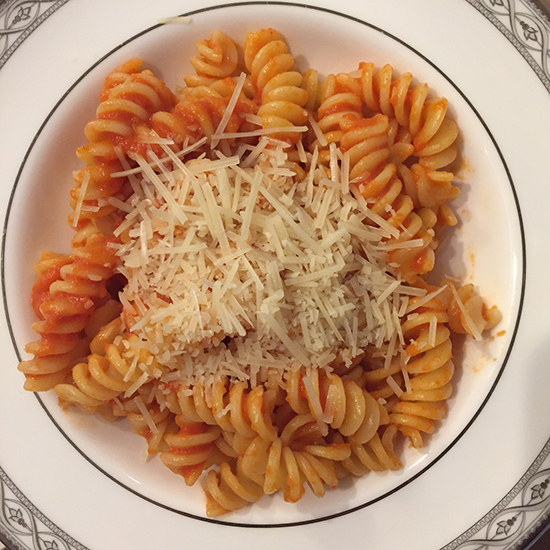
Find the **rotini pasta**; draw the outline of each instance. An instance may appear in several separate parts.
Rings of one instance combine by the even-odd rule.
[[[215,133],[227,109],[229,97],[201,94],[195,97],[184,97],[174,108],[171,112],[160,111],[155,113],[151,119],[151,128],[158,136],[170,139],[180,144],[188,140],[192,143],[197,141],[204,137],[211,138]],[[240,99],[238,111],[231,114],[225,128],[227,133],[237,133],[246,123],[244,116],[247,112],[251,114],[256,113],[256,106],[244,98]]]
[[[24,350],[35,357],[19,364],[19,370],[26,375],[25,389],[32,391],[45,391],[52,388],[64,380],[75,361],[87,351],[87,343],[81,335],[85,328],[89,317],[90,303],[87,295],[79,296],[70,293],[52,292],[51,286],[62,281],[61,268],[72,263],[71,257],[45,252],[35,266],[35,271],[39,276],[32,289],[31,302],[35,313],[40,320],[33,324],[33,330],[40,335],[40,339],[27,345]]]
[[[55,390],[61,405],[100,415],[108,422],[125,417],[132,431],[146,440],[148,452],[190,485],[201,482],[206,496],[206,516],[214,517],[241,509],[275,492],[294,504],[308,491],[320,498],[344,477],[402,469],[401,440],[420,448],[443,420],[456,382],[452,333],[480,339],[502,319],[497,307],[489,307],[472,285],[430,279],[442,230],[457,223],[449,203],[459,194],[451,169],[457,154],[458,125],[449,117],[446,99],[433,97],[425,84],[415,85],[409,72],[394,79],[393,67],[361,63],[358,72],[330,74],[323,82],[314,68],[301,72],[282,34],[271,28],[248,33],[241,47],[219,29],[197,44],[198,54],[190,59],[196,74],[184,74],[185,86],[174,93],[138,59],[130,60],[106,77],[95,118],[84,127],[87,143],[76,151],[85,166],[75,174],[69,221],[76,232],[68,255],[45,252],[34,267],[38,277],[30,295],[39,339],[25,346],[31,358],[20,363],[28,391]]]
[[[329,75],[323,87],[322,94],[322,100],[317,110],[317,122],[319,130],[322,134],[322,140],[319,136],[310,146],[310,150],[319,149],[319,157],[321,162],[328,163],[330,158],[330,144],[338,145],[342,136],[341,123],[347,122],[348,126],[350,121],[363,119],[363,106],[359,82],[349,74],[341,73],[336,75]]]
[[[389,64],[378,70],[372,63],[362,63],[360,81],[363,100],[366,106],[374,113],[381,113],[396,120],[404,128],[410,132],[414,149],[414,155],[418,157],[420,164],[436,169],[448,166],[455,160],[457,153],[455,142],[458,135],[458,126],[447,114],[447,100],[443,98],[429,98],[429,90],[427,84],[421,84],[411,89],[413,77],[408,72],[393,80],[393,69]]]
[[[307,112],[304,108],[308,100],[308,91],[301,87],[303,78],[301,73],[297,71],[291,71],[294,65],[294,58],[289,52],[283,36],[272,29],[266,29],[257,32],[248,34],[245,40],[244,47],[245,64],[251,75],[252,81],[257,88],[257,92],[261,99],[261,104],[258,114],[262,119],[262,127],[267,128],[281,128],[303,125],[307,119]],[[294,143],[300,139],[300,133],[279,132],[274,136]]]
[[[204,469],[208,467],[207,462],[212,455],[215,448],[213,444],[220,434],[220,429],[201,422],[186,422],[180,417],[176,417],[176,422],[179,428],[177,433],[166,434],[164,439],[169,448],[160,454],[161,461],[170,469],[183,477],[187,485],[193,485],[201,475]]]
[[[236,432],[245,437],[254,437],[257,433],[264,439],[268,441],[276,438],[277,432],[271,421],[271,415],[275,404],[274,400],[275,396],[273,390],[265,390],[261,385],[249,391],[244,383],[234,383],[229,386],[229,380],[216,380],[210,389],[210,403],[206,400],[204,384],[195,384],[190,395],[186,395],[185,391],[180,389],[177,394],[181,411],[181,416],[184,420],[203,422],[210,425],[217,425],[229,432]]]
[[[191,58],[191,64],[199,77],[209,77],[218,79],[222,79],[232,75],[237,67],[238,61],[238,53],[237,46],[233,40],[232,40],[220,30],[213,30],[211,37],[207,40],[200,40],[196,45],[199,55]]]

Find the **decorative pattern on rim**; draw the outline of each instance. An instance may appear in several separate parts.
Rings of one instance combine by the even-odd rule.
[[[524,476],[496,506],[478,522],[456,539],[441,550],[487,550],[494,548],[505,550],[517,550],[550,514],[550,439]],[[483,15],[511,42],[532,68],[550,93],[550,65],[549,60],[550,24],[540,10],[528,0],[465,0]],[[14,550],[87,550],[44,516],[18,489],[0,466],[0,533],[2,540]],[[0,69],[26,38],[44,21],[69,0],[0,0]],[[0,541],[0,550],[4,550],[4,545]]]
[[[549,23],[540,9],[528,0],[466,0],[489,20],[515,47],[522,55],[540,79],[550,93],[550,53],[549,49],[550,31]]]
[[[73,539],[43,515],[18,489],[0,467],[0,533],[5,539],[5,543],[10,545],[10,550],[88,550],[84,546]]]
[[[550,439],[535,461],[510,492],[487,514],[479,521],[459,537],[441,550],[487,550],[492,549],[511,550],[520,548],[537,529],[541,522],[548,516],[550,505]]]
[[[69,0],[7,0],[7,2],[0,2],[0,69],[19,46],[39,25],[60,7]]]

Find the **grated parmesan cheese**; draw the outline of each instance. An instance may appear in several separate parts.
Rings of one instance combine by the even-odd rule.
[[[388,384],[398,398],[402,396],[404,392],[403,391],[392,376],[391,375],[387,377],[387,380]]]
[[[407,370],[406,365],[402,365],[401,368],[401,372],[404,378],[405,392],[410,394],[412,392],[412,388],[409,374]]]
[[[219,134],[217,133],[212,135],[212,140],[218,140],[242,138],[253,137],[266,136],[270,134],[285,133],[303,133],[309,129],[305,126],[294,126],[290,127],[285,127],[263,128],[246,132],[223,133]]]
[[[256,147],[240,148],[240,156],[225,156],[217,149],[214,160],[203,156],[185,162],[180,154],[163,145],[167,158],[132,156],[139,166],[132,171],[134,193],[123,203],[115,205],[128,214],[117,230],[117,235],[126,230],[130,240],[116,249],[121,261],[120,271],[128,280],[120,298],[128,327],[138,338],[131,346],[150,351],[163,369],[153,373],[143,372],[124,395],[129,397],[154,376],[166,382],[180,380],[188,384],[225,375],[256,384],[266,369],[326,368],[338,357],[349,365],[369,346],[377,346],[385,366],[404,355],[401,320],[409,311],[409,297],[426,295],[426,290],[405,286],[389,267],[384,241],[398,231],[370,209],[349,179],[349,158],[331,151],[334,161],[330,171],[317,164],[318,151],[300,153],[310,160],[306,179],[296,182],[291,171],[284,167],[287,144],[263,136]],[[228,137],[221,122],[216,133],[217,140]],[[133,377],[139,365],[132,363],[127,378]],[[403,392],[392,379],[394,393]]]
[[[158,20],[159,25],[160,24],[187,24],[191,22],[191,17],[187,16],[171,16],[173,17],[162,18]]]
[[[327,140],[314,117],[310,115],[308,118],[308,122],[310,123],[312,130],[313,130],[316,137],[322,147],[326,147],[328,144]]]
[[[454,285],[450,285],[451,290],[454,298],[461,313],[467,328],[472,336],[479,341],[482,337],[481,333],[468,313],[465,306],[458,293]]]
[[[78,224],[80,217],[83,205],[84,198],[86,194],[87,188],[90,181],[90,174],[88,171],[84,171],[84,174],[77,200],[73,221],[73,227],[76,228]]]
[[[237,80],[235,88],[227,106],[211,141],[210,147],[213,149],[218,145],[219,140],[223,133],[233,113],[241,94],[246,79],[246,75],[243,71]]]
[[[139,396],[134,399],[134,403],[135,403],[147,424],[153,434],[157,434],[159,430],[154,421],[154,420],[148,410],[142,399]]]
[[[411,304],[407,306],[406,311],[407,314],[423,306],[444,291],[447,287],[447,285],[444,285],[430,293],[426,294],[415,301]]]

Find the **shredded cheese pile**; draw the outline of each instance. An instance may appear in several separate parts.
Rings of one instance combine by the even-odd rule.
[[[301,367],[322,368],[341,362],[349,364],[369,346],[377,347],[387,366],[395,355],[404,354],[400,319],[406,314],[409,297],[423,295],[426,291],[405,285],[390,270],[385,243],[397,230],[372,212],[348,178],[345,159],[328,169],[316,164],[316,154],[301,152],[309,167],[304,180],[298,183],[281,143],[263,136],[256,147],[242,146],[234,156],[224,156],[218,151],[216,161],[204,157],[184,162],[166,144],[161,145],[167,156],[162,162],[152,152],[147,159],[134,155],[138,167],[126,171],[135,193],[124,203],[113,199],[128,215],[116,232],[124,243],[117,246],[121,262],[120,271],[129,281],[120,295],[129,329],[139,337],[139,346],[148,349],[159,363],[171,371],[164,379],[190,383],[224,374],[255,385],[268,367],[282,371]]]

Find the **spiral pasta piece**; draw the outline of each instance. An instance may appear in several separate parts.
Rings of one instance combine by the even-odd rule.
[[[85,127],[85,134],[88,144],[77,149],[77,156],[88,165],[87,170],[91,170],[90,166],[99,166],[105,163],[109,167],[109,162],[114,162],[116,167],[118,161],[115,147],[119,146],[126,150],[139,146],[134,140],[138,127],[147,125],[153,112],[171,110],[175,104],[175,97],[164,82],[147,70],[139,71],[142,61],[136,58],[120,67],[107,77],[100,95],[100,101],[95,117]],[[86,200],[94,200],[94,197],[85,197]],[[110,172],[117,172],[116,168]]]
[[[217,97],[229,97],[234,93],[236,82],[235,77],[231,77],[236,73],[239,61],[239,55],[236,43],[221,31],[215,30],[211,35],[210,39],[198,41],[196,45],[199,55],[191,58],[191,63],[197,74],[187,74],[183,77],[187,86],[178,91],[179,100],[189,97],[197,98],[210,96]],[[249,76],[247,76],[243,88],[243,93],[248,99],[253,99],[255,95],[255,89]]]
[[[428,167],[418,164],[414,164],[410,169],[403,165],[399,167],[399,173],[404,183],[407,194],[411,197],[416,208],[427,207],[436,211],[442,205],[452,200],[457,197],[460,190],[452,185],[454,177],[452,173],[439,170],[434,170]]]
[[[319,497],[324,495],[326,486],[335,487],[338,482],[335,463],[350,457],[349,444],[343,443],[327,444],[321,437],[316,423],[312,415],[296,415],[284,428],[280,436],[270,442],[259,435],[252,438],[243,437],[236,432],[232,438],[221,432],[230,449],[226,454],[235,456],[236,460],[222,463],[219,472],[213,471],[209,472],[204,487],[207,498],[207,516],[214,517],[241,508],[267,494],[282,491],[287,502],[297,502],[305,492],[304,483],[308,484],[315,495]]]
[[[294,64],[294,57],[289,52],[283,36],[278,32],[272,29],[264,29],[254,33],[250,33],[246,36],[243,49],[246,66],[257,89],[257,95],[262,103],[257,115],[262,118],[262,128],[288,128],[304,124],[309,116],[304,108],[308,100],[308,91],[302,87],[302,74],[297,71],[292,71]],[[295,132],[279,132],[275,137],[295,144],[300,138],[300,134]]]
[[[230,100],[229,96],[216,94],[184,97],[174,108],[171,112],[156,112],[151,119],[151,126],[154,132],[162,137],[172,139],[175,143],[180,144],[188,140],[192,143],[204,137],[211,138],[223,118]],[[257,108],[253,102],[241,96],[229,118],[225,127],[225,133],[232,133],[246,129],[245,113],[255,113]]]
[[[360,63],[361,74],[360,80],[363,102],[375,113],[381,113],[392,118],[396,118],[399,124],[410,132],[415,155],[419,160],[420,164],[433,169],[443,168],[451,164],[457,156],[457,149],[455,142],[458,136],[458,126],[447,114],[447,100],[443,98],[428,99],[429,89],[425,83],[412,88],[412,75],[408,72],[393,80],[393,68],[389,64],[377,71],[373,63]]]
[[[87,144],[77,148],[76,153],[77,157],[88,165],[88,167],[102,163],[107,164],[118,159],[112,141],[107,135],[103,136],[99,135],[93,136],[90,133],[92,140],[88,140]],[[99,97],[100,105],[109,100],[109,96],[113,90],[123,84],[129,79],[131,75],[138,73],[142,64],[142,60],[138,58],[133,58],[122,65],[109,74],[105,79]],[[96,121],[93,122],[97,125],[101,124]],[[107,113],[103,113],[104,118]]]
[[[73,264],[73,259],[64,255],[45,252],[35,266],[35,270],[39,275],[32,289],[31,296],[31,305],[39,320],[32,325],[33,331],[39,334],[40,340],[25,345],[25,351],[33,356],[31,360],[22,361],[17,368],[26,375],[25,389],[29,391],[47,391],[65,379],[74,363],[87,352],[89,342],[82,335],[88,321],[93,303],[86,293],[78,295],[52,289],[53,285],[63,283],[61,272],[62,267]]]
[[[76,360],[86,355],[93,333],[84,334],[87,325],[96,308],[108,295],[106,281],[113,273],[113,267],[109,265],[110,253],[102,251],[99,257],[93,260],[103,262],[101,266],[83,257],[74,257],[78,251],[73,251],[73,257],[45,253],[35,268],[41,273],[32,289],[31,300],[34,311],[40,320],[33,324],[33,330],[40,335],[40,340],[28,344],[24,349],[35,358],[20,363],[19,369],[26,374],[28,380],[26,387],[32,391],[46,391],[63,381]]]
[[[376,432],[380,424],[381,414],[379,403],[366,391],[354,382],[350,380],[342,380],[338,375],[315,371],[305,376],[302,372],[291,372],[287,375],[286,384],[287,400],[294,411],[301,415],[310,413],[321,428],[323,436],[328,433],[328,426],[353,441],[364,443],[370,440]]]
[[[272,413],[275,403],[275,391],[258,386],[250,391],[243,382],[234,382],[230,384],[225,380],[219,380],[214,382],[207,397],[204,384],[194,384],[191,396],[183,388],[178,391],[178,399],[181,410],[181,417],[187,421],[204,422],[209,425],[218,425],[224,430],[230,432],[236,432],[245,437],[254,437],[258,434],[267,441],[275,440],[278,431],[272,422]]]
[[[219,472],[212,470],[208,472],[204,487],[207,498],[206,509],[206,513],[208,517],[214,517],[243,508],[250,503],[256,502],[262,498],[265,494],[261,486],[259,485],[243,472],[241,467],[242,461],[237,460],[235,473],[228,462],[222,464]]]
[[[301,85],[308,94],[308,100],[304,107],[310,112],[316,112],[322,101],[322,96],[324,93],[324,86],[320,86],[318,71],[314,69],[309,69],[304,72]]]
[[[467,334],[479,340],[483,331],[489,330],[498,324],[502,320],[502,315],[496,306],[488,307],[482,297],[476,292],[473,284],[468,284],[456,289],[451,281],[444,281],[452,291],[449,300],[448,315],[449,313],[449,328],[456,333]]]
[[[319,151],[319,161],[328,165],[330,157],[330,148],[331,144],[339,145],[343,134],[343,129],[340,124],[346,121],[351,121],[363,119],[363,108],[360,85],[352,76],[346,73],[341,73],[334,75],[329,75],[323,84],[322,97],[316,116],[317,125],[324,138],[324,144],[317,138],[309,147],[311,152],[317,147]]]
[[[238,54],[237,45],[226,34],[219,30],[214,30],[209,39],[197,41],[196,45],[199,55],[191,57],[190,62],[198,76],[211,77],[222,79],[233,74],[237,67],[238,63]]]
[[[105,355],[106,351],[106,346],[113,343],[117,336],[122,336],[124,327],[120,315],[122,311],[122,306],[117,300],[109,299],[106,303],[98,307],[90,317],[87,322],[85,328],[86,335],[91,339],[90,344],[90,352],[101,355]]]
[[[107,403],[127,391],[134,381],[124,380],[124,376],[116,369],[117,362],[112,360],[112,349],[117,346],[108,345],[106,356],[92,354],[88,357],[86,362],[81,362],[74,366],[72,370],[73,384],[58,384],[54,388],[62,404],[72,404],[79,405],[81,409],[93,412],[99,407]]]
[[[135,400],[131,400],[124,404],[127,410],[126,417],[133,433],[139,435],[145,439],[147,443],[147,451],[150,456],[164,450],[167,446],[165,440],[174,428],[173,417],[172,413],[168,409],[161,410],[157,403],[143,404],[140,408],[135,405]]]
[[[241,486],[237,485],[229,464],[221,466],[219,479],[215,472],[211,472],[205,490],[207,494],[207,515],[225,513],[236,506],[240,508],[266,494],[282,491],[286,502],[297,502],[305,493],[304,482],[308,484],[315,496],[322,497],[325,493],[325,485],[334,488],[338,483],[334,460],[321,456],[317,456],[309,450],[316,448],[311,446],[300,449],[294,449],[279,438],[270,443],[258,437],[251,443],[244,456],[237,460],[237,476]],[[241,491],[245,483],[255,491],[247,498]],[[339,450],[339,458],[349,456],[349,445],[339,445],[347,450],[343,453]],[[223,481],[229,476],[233,483],[227,483],[224,492]],[[212,482],[216,482],[222,493],[217,492]],[[233,497],[228,502],[223,499],[228,497]],[[229,484],[232,491],[228,492]],[[235,495],[241,499],[234,499]]]
[[[341,128],[340,141],[340,150],[349,156],[350,180],[354,180],[363,176],[369,176],[385,163],[390,156],[389,135],[389,120],[387,116],[378,114],[369,119],[342,118],[339,122],[339,128]]]
[[[165,83],[147,70],[138,72],[132,72],[124,81],[109,89],[107,96],[100,102],[96,114],[96,118],[90,121],[85,127],[85,135],[89,144],[93,145],[108,140],[113,146],[135,135],[136,128],[147,123],[154,112],[171,110],[175,104],[175,97]],[[79,149],[81,157],[83,152],[88,152],[90,147],[85,146]]]
[[[398,171],[394,164],[386,161],[401,153],[395,151],[395,140],[390,141],[390,123],[386,115],[376,115],[369,119],[354,120],[349,118],[344,118],[339,122],[342,130],[340,149],[349,155],[350,180],[358,179],[359,189],[374,213],[382,217],[395,227],[401,230],[400,236],[389,241],[393,245],[409,240],[423,239],[420,247],[416,244],[410,249],[401,245],[394,252],[390,252],[390,261],[400,264],[400,271],[406,280],[411,281],[419,274],[427,273],[432,269],[434,260],[432,248],[435,248],[432,234],[428,232],[437,222],[437,208],[457,196],[459,190],[451,185],[454,175],[444,172],[438,172],[416,164],[410,169],[401,164]],[[420,210],[430,207],[434,214]]]
[[[216,426],[210,426],[203,422],[187,422],[177,415],[175,421],[179,429],[178,433],[169,433],[164,436],[164,440],[169,448],[160,454],[160,460],[171,470],[183,477],[187,485],[191,486],[196,482],[207,465],[207,461],[212,455],[215,448],[213,444],[220,434],[220,429]]]
[[[181,88],[178,92],[178,98],[180,101],[187,98],[199,99],[203,97],[218,97],[227,98],[232,96],[237,86],[237,79],[234,77],[217,78],[201,77],[194,75],[186,75],[185,79],[188,86]],[[241,93],[241,98],[245,98],[251,100],[255,99],[256,90],[248,74],[244,81]]]
[[[394,444],[397,431],[396,426],[390,425],[382,429],[382,436],[378,432],[367,442],[362,444],[354,441],[350,442],[350,456],[342,460],[340,463],[344,471],[356,476],[362,476],[371,471],[379,472],[388,470],[392,471],[396,471],[402,468],[402,464],[395,453]],[[335,441],[340,441],[341,437],[339,434],[335,437]]]
[[[403,336],[409,344],[405,349],[407,356],[410,358],[405,368],[410,378],[410,387],[399,397],[400,401],[390,410],[390,422],[400,428],[407,427],[406,434],[418,445],[419,436],[411,436],[411,432],[431,434],[435,431],[435,421],[440,420],[446,415],[445,401],[452,395],[453,385],[454,365],[452,359],[452,344],[450,338],[450,332],[446,325],[449,320],[445,304],[435,296],[417,312],[411,313],[402,325]]]
[[[106,327],[107,334],[113,339],[113,343],[104,344],[102,353],[91,353],[85,360],[75,365],[72,370],[72,383],[57,384],[54,389],[63,405],[67,406],[73,403],[85,412],[102,411],[112,406],[113,400],[130,398],[140,387],[157,379],[164,371],[163,367],[157,363],[149,352],[143,349],[132,347],[136,340],[135,335],[123,336],[117,340],[116,327],[119,322],[115,319],[113,328]],[[95,338],[104,339],[102,330]],[[120,415],[127,414],[121,410]],[[94,349],[100,346],[92,345]]]
[[[434,247],[434,232],[430,231],[437,221],[437,215],[424,216],[414,211],[414,203],[410,196],[403,192],[403,184],[397,173],[395,165],[388,163],[381,163],[374,172],[360,180],[358,189],[373,212],[383,218],[391,225],[399,230],[399,235],[387,240],[389,261],[394,265],[404,280],[411,283],[415,281],[418,275],[426,274],[433,269],[435,261]],[[368,158],[365,163],[370,162]]]

